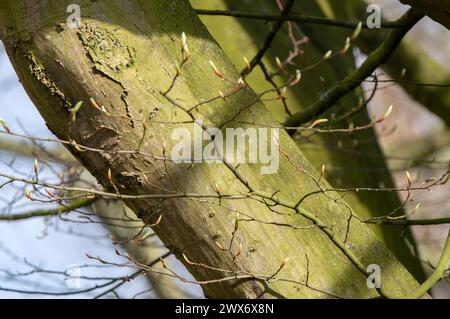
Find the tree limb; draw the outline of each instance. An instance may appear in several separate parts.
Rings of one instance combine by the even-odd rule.
[[[443,274],[446,270],[447,265],[450,259],[450,230],[449,230],[446,241],[444,249],[436,267],[433,273],[419,288],[409,295],[404,298],[407,299],[415,299],[420,298],[426,294],[432,287],[433,285],[441,279]]]
[[[162,217],[162,222],[152,227],[163,242],[186,266],[197,281],[208,283],[213,278],[220,279],[203,287],[206,296],[219,298],[302,297],[324,296],[329,287],[338,295],[357,297],[376,296],[380,293],[366,286],[366,273],[361,273],[361,267],[375,262],[390,269],[383,277],[383,289],[395,296],[418,286],[413,277],[357,218],[351,218],[349,208],[322,194],[304,204],[326,224],[304,231],[278,225],[302,226],[309,221],[304,216],[287,211],[277,213],[266,199],[244,196],[260,188],[284,201],[294,202],[318,187],[310,178],[318,174],[286,133],[281,130],[277,142],[283,148],[278,174],[261,175],[261,165],[245,164],[235,165],[222,156],[220,163],[191,165],[117,153],[121,150],[130,151],[142,146],[142,150],[150,154],[166,154],[175,143],[169,135],[176,128],[187,129],[190,133],[202,123],[200,129],[243,127],[235,120],[251,121],[256,118],[269,125],[275,124],[256,93],[236,82],[240,75],[198,19],[186,1],[181,1],[171,8],[163,0],[115,2],[79,0],[83,10],[83,24],[79,30],[61,29],[61,8],[66,1],[59,1],[60,6],[43,2],[33,2],[33,7],[25,0],[0,0],[0,21],[8,26],[5,46],[21,81],[53,132],[62,140],[72,140],[104,151],[82,151],[73,145],[67,147],[103,185],[120,198],[127,198],[126,203],[149,226]],[[305,256],[309,251],[316,264],[327,265],[331,259],[337,267],[324,267],[310,275],[310,280],[319,285],[312,288],[298,279],[306,274]],[[180,60],[186,43],[190,50],[189,60],[181,71],[173,63]],[[85,104],[77,113],[76,122],[72,121],[70,111],[81,99]],[[224,198],[220,195],[228,190],[244,195],[239,199]],[[263,284],[249,275],[262,273],[270,279]],[[171,92],[166,91],[180,71],[184,81],[178,81]],[[92,99],[103,105],[107,112],[90,106]],[[219,92],[236,92],[224,101]],[[246,281],[235,280],[242,272],[246,272]],[[252,221],[237,219],[245,214],[252,216]],[[147,196],[164,192],[163,196],[152,198]],[[188,196],[195,193],[208,195],[203,197]],[[168,196],[179,191],[183,196]],[[287,184],[286,180],[299,187],[294,188]],[[210,60],[214,62],[215,70],[211,70]],[[290,280],[276,280],[279,275]],[[336,234],[336,242],[331,239]]]
[[[243,18],[256,20],[273,21],[289,21],[325,25],[346,28],[351,29],[355,29],[359,22],[355,22],[332,19],[321,17],[301,15],[289,14],[283,17],[282,15],[275,15],[263,14],[251,12],[246,12],[231,10],[218,10],[196,9],[196,13],[200,15],[206,15],[227,16],[239,18]],[[387,29],[393,29],[402,27],[402,25],[397,22],[383,22],[381,27]],[[369,28],[365,22],[362,27],[365,29]]]
[[[423,18],[423,14],[419,13],[411,8],[410,10],[397,21],[404,26],[402,28],[391,31],[385,40],[375,51],[370,54],[362,65],[341,82],[324,93],[319,100],[307,108],[291,116],[284,124],[285,127],[293,128],[301,125],[309,121],[318,116],[331,107],[343,97],[357,87],[381,65],[388,60],[391,55],[398,46],[405,35],[419,20]],[[291,129],[291,135],[296,129]]]
[[[403,3],[415,7],[420,10],[425,14],[436,21],[444,26],[448,29],[450,29],[450,2],[447,0],[399,0]]]
[[[56,216],[61,214],[66,213],[82,208],[86,207],[94,203],[98,199],[94,198],[84,198],[82,199],[76,200],[66,205],[61,205],[60,207],[52,209],[46,209],[36,210],[28,212],[8,215],[0,215],[0,221],[16,221],[38,217],[43,217]]]

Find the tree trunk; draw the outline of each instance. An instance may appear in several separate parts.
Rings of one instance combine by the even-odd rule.
[[[52,132],[60,138],[103,151],[82,151],[80,147],[68,146],[71,152],[113,195],[117,189],[130,208],[146,223],[153,224],[162,216],[161,222],[153,228],[165,245],[180,258],[198,281],[205,281],[202,286],[207,297],[245,298],[264,297],[351,297],[400,296],[409,293],[418,286],[413,277],[377,239],[375,235],[332,193],[308,196],[296,210],[292,209],[303,196],[318,190],[317,184],[318,174],[286,133],[281,131],[277,142],[280,146],[280,167],[277,175],[260,175],[261,165],[222,163],[189,165],[156,159],[148,155],[164,156],[174,143],[170,137],[173,129],[183,127],[193,131],[195,124],[185,121],[202,120],[204,127],[246,127],[242,122],[274,123],[265,108],[251,89],[242,89],[225,100],[218,99],[187,112],[187,108],[218,95],[218,91],[229,92],[236,87],[215,75],[207,61],[212,60],[227,78],[238,79],[239,75],[185,0],[170,5],[164,0],[96,1],[80,0],[82,19],[81,29],[71,29],[66,26],[66,8],[72,1],[0,0],[1,35],[19,78]],[[182,32],[186,33],[190,55],[169,95],[162,94],[172,85],[176,72],[174,61],[181,61]],[[366,282],[368,264],[378,264],[382,271],[382,290],[369,289]],[[71,110],[78,101],[84,101],[74,120]],[[104,112],[90,104],[92,99],[105,108]],[[230,198],[222,194],[245,194]]]

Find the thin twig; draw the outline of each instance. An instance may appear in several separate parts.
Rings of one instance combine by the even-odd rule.
[[[260,62],[267,51],[270,47],[275,37],[281,28],[284,22],[286,21],[285,18],[288,15],[294,4],[295,0],[289,0],[285,6],[281,14],[281,19],[276,22],[273,26],[269,34],[266,38],[262,47],[261,48],[250,62],[249,65],[240,74],[244,76],[250,73]]]

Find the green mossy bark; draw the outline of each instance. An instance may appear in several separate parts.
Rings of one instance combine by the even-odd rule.
[[[190,115],[176,107],[160,93],[169,87],[176,72],[174,61],[181,61],[181,33],[186,32],[191,56],[169,96],[182,105],[190,106],[229,90],[231,85],[214,75],[207,60],[213,60],[227,77],[236,79],[240,76],[185,0],[169,4],[164,0],[102,1],[80,1],[83,20],[81,29],[65,29],[66,7],[72,1],[0,0],[0,32],[9,56],[22,83],[52,132],[60,138],[103,150],[103,152],[81,152],[74,147],[69,149],[98,180],[104,187],[114,190],[107,175],[110,169],[113,183],[122,194],[134,195],[160,193],[164,190],[212,194],[215,183],[225,193],[246,193],[251,189],[258,192],[276,193],[282,203],[295,203],[305,195],[317,190],[317,185],[304,170],[315,176],[319,175],[285,131],[280,133],[279,144],[282,148],[279,173],[275,175],[260,175],[260,165],[248,164],[238,166],[218,164],[181,165],[118,152],[136,150],[150,154],[163,155],[163,143],[170,150],[173,143],[169,135],[175,127],[193,128],[193,124],[180,123],[194,117],[210,128],[228,122],[227,126],[243,126],[230,120],[274,122],[262,103],[256,103],[248,109],[244,106],[255,101],[256,94],[248,88],[224,100],[219,99],[203,105]],[[414,278],[365,225],[352,215],[347,206],[340,203],[336,194],[316,195],[304,200],[298,213],[279,207],[274,207],[286,214],[278,214],[259,201],[252,199],[211,199],[204,201],[183,198],[162,200],[137,199],[125,201],[144,222],[152,224],[162,215],[162,221],[154,230],[166,246],[179,257],[183,253],[192,261],[227,270],[243,269],[249,273],[270,276],[275,273],[287,256],[292,258],[277,276],[288,280],[263,281],[254,279],[221,281],[202,286],[207,297],[267,298],[322,297],[376,297],[378,292],[367,287],[365,277],[358,267],[376,263],[382,268],[382,289],[391,297],[407,295],[419,286]],[[198,281],[228,277],[227,273],[188,263],[180,258]],[[237,216],[236,211],[240,212],[240,222],[232,247],[235,253],[242,244],[242,254],[234,260],[232,255],[219,249],[215,241],[225,246],[230,243]],[[85,102],[77,113],[77,121],[73,123],[69,108],[79,101]],[[279,225],[311,226],[311,217],[322,221],[315,227],[296,229]],[[109,115],[90,106],[91,97],[106,108]],[[147,129],[141,123],[148,118]],[[301,284],[308,277],[308,285]]]

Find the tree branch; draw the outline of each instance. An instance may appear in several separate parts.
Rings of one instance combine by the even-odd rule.
[[[434,284],[440,280],[442,276],[446,269],[448,262],[450,258],[450,230],[449,230],[445,246],[439,261],[432,275],[415,291],[404,299],[415,299],[420,298],[426,294],[428,290],[430,290]]]
[[[271,126],[273,122],[256,94],[248,88],[236,91],[239,74],[198,20],[186,1],[180,1],[175,8],[168,8],[162,0],[115,2],[83,0],[83,22],[81,30],[57,30],[54,24],[60,22],[60,8],[40,1],[23,16],[27,1],[1,1],[0,15],[11,28],[6,48],[20,79],[53,132],[59,138],[114,152],[142,147],[143,152],[166,155],[175,143],[170,138],[170,132],[176,128],[197,129],[201,120],[203,132],[214,127],[227,128],[242,127],[233,120],[249,121],[257,119]],[[301,214],[275,213],[264,199],[246,198],[231,200],[218,195],[231,189],[238,194],[246,194],[262,186],[268,192],[293,203],[317,187],[304,172],[315,173],[310,164],[285,132],[281,131],[276,143],[286,150],[277,174],[261,175],[261,165],[246,164],[234,165],[225,158],[213,166],[206,164],[176,164],[169,161],[149,161],[142,157],[122,154],[113,157],[92,150],[84,152],[73,145],[68,146],[73,153],[104,187],[121,192],[113,197],[127,198],[126,203],[149,225],[157,217],[163,216],[161,223],[152,227],[170,251],[211,267],[200,267],[182,260],[197,281],[206,282],[219,275],[223,281],[203,287],[207,297],[249,298],[270,297],[271,290],[286,297],[306,297],[318,295],[316,291],[272,279],[266,283],[270,291],[254,280],[233,283],[225,282],[225,275],[210,268],[230,269],[234,272],[244,268],[247,273],[265,273],[269,278],[288,257],[296,261],[283,268],[283,276],[296,279],[305,274],[305,253],[314,251],[314,263],[326,265],[332,257],[345,273],[325,266],[317,274],[311,273],[311,282],[320,276],[321,286],[333,281],[333,293],[361,297],[376,296],[376,291],[369,291],[360,270],[361,266],[375,262],[390,269],[384,277],[383,288],[393,295],[419,287],[414,279],[364,225],[353,218],[350,224],[348,207],[337,203],[334,199],[321,194],[307,206],[314,209],[313,216],[319,215],[328,228],[294,232],[280,229],[277,224],[301,225],[308,221]],[[220,249],[218,242],[226,247],[233,237],[233,225],[229,220],[236,214],[251,214],[254,219],[279,223],[243,223],[234,241],[231,253]],[[93,107],[82,107],[77,114],[77,122],[72,122],[66,101],[82,101],[88,106],[93,98],[109,112]],[[172,62],[181,58],[180,51],[187,45],[191,51],[189,61],[180,72]],[[205,103],[215,92],[236,92],[233,97],[216,99],[213,103]],[[352,250],[350,257],[330,238],[332,234]],[[177,81],[175,89],[163,96],[178,71],[185,81]],[[111,44],[98,51],[101,38],[109,39]],[[151,199],[147,197],[162,190],[167,196]],[[192,193],[215,195],[211,198],[185,196]],[[171,192],[183,192],[181,197],[166,198]],[[286,157],[305,168],[300,171]],[[142,18],[132,21],[127,18],[134,15]],[[31,20],[36,22],[32,29],[27,28]],[[216,67],[213,73],[209,61],[213,61]],[[124,19],[121,13],[126,9],[128,14]],[[285,180],[300,187],[294,189]],[[351,261],[358,261],[359,269]]]
[[[420,103],[426,108],[438,116],[450,127],[450,90],[448,89],[450,81],[450,73],[447,68],[440,64],[415,42],[415,39],[404,39],[383,67],[383,70],[387,72],[394,80],[392,80],[404,89],[412,98]],[[357,42],[358,47],[368,56],[374,49],[374,44],[381,43],[384,39],[384,34],[381,32],[362,32]],[[365,12],[366,8],[363,1],[353,1],[352,5],[355,15],[359,16]],[[405,78],[398,80],[404,69],[407,71]],[[426,83],[432,81],[432,86]]]
[[[450,29],[450,1],[434,0],[399,0],[403,3],[415,7],[434,20],[444,26],[448,29]]]
[[[331,19],[320,17],[301,15],[290,14],[283,17],[282,15],[272,15],[248,12],[244,12],[231,10],[217,10],[195,9],[196,13],[200,15],[227,16],[238,18],[242,18],[258,20],[273,21],[289,21],[325,25],[346,28],[351,29],[355,29],[359,22],[354,22]],[[401,28],[403,25],[395,21],[391,22],[383,22],[381,28],[392,29]],[[363,28],[369,28],[367,24],[363,24]]]
[[[415,219],[411,220],[405,219],[374,219],[366,220],[365,223],[369,224],[392,225],[418,226],[439,225],[446,224],[450,224],[450,217],[443,217],[445,218],[427,219]]]
[[[285,122],[284,126],[289,127],[296,127],[311,120],[333,106],[339,100],[357,87],[368,77],[382,64],[387,61],[408,31],[424,16],[413,9],[411,9],[397,21],[402,24],[402,28],[391,31],[384,42],[375,51],[371,53],[363,64],[340,83],[323,93],[319,100],[307,108],[298,112],[292,116]]]
[[[260,63],[266,52],[270,47],[275,37],[285,21],[285,17],[290,11],[296,0],[289,0],[282,11],[281,16],[282,19],[277,21],[273,26],[270,33],[266,38],[262,47],[261,48],[250,62],[248,67],[247,67],[240,73],[243,75],[247,75]]]
[[[54,216],[70,212],[74,210],[88,206],[94,203],[98,198],[82,198],[84,199],[75,200],[67,205],[61,205],[60,207],[52,209],[36,210],[28,212],[18,214],[6,215],[0,215],[0,221],[15,221],[38,217]]]

